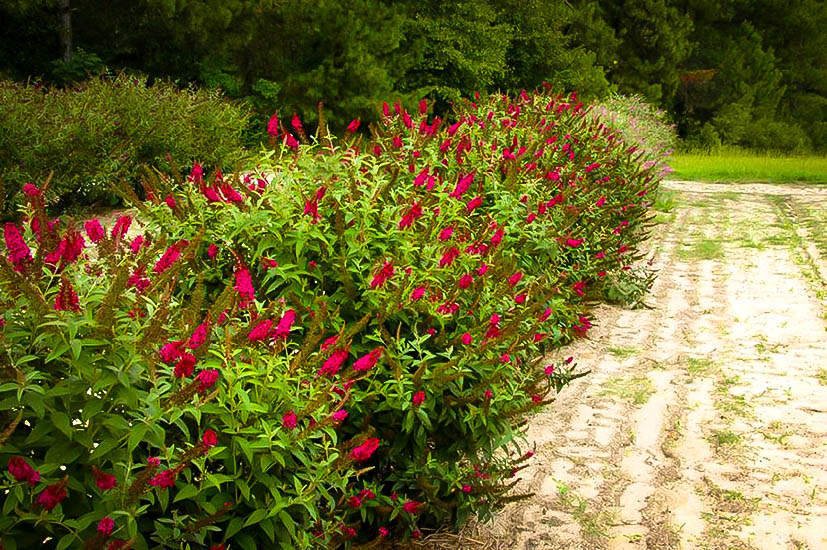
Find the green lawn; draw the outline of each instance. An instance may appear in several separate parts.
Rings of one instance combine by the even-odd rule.
[[[757,153],[741,152],[722,152],[709,154],[687,153],[675,153],[668,163],[676,170],[669,178],[680,180],[762,182],[802,182],[827,183],[827,156],[783,157]]]

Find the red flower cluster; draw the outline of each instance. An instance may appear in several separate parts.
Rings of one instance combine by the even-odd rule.
[[[282,417],[282,424],[283,428],[290,430],[297,428],[297,416],[293,410],[289,410],[289,411],[285,413]]]
[[[339,371],[349,355],[349,351],[346,349],[340,349],[333,352],[331,356],[327,358],[318,372],[318,375],[331,376],[335,375]]]
[[[65,479],[55,484],[50,485],[39,494],[36,500],[36,503],[42,506],[46,511],[50,511],[57,506],[60,502],[66,498],[67,494],[65,488],[67,484],[67,480]]]
[[[208,333],[208,323],[202,323],[198,325],[188,341],[187,346],[189,349],[194,350],[198,349],[206,340]]]
[[[357,359],[353,366],[353,370],[359,372],[369,370],[374,367],[383,354],[384,350],[382,347],[377,347],[367,354]]]
[[[421,206],[419,202],[414,202],[411,206],[409,210],[405,213],[401,219],[398,224],[398,229],[403,229],[407,228],[411,226],[415,220],[422,216],[422,210]]]
[[[282,316],[273,332],[273,336],[275,340],[286,339],[289,335],[292,326],[295,321],[296,313],[293,309],[288,309]]]
[[[370,288],[381,288],[389,278],[393,276],[394,272],[394,267],[391,262],[385,262],[383,266],[379,272],[374,276],[370,283]]]
[[[92,465],[93,474],[95,478],[95,482],[98,488],[102,491],[107,491],[113,489],[117,484],[115,476],[104,472]]]
[[[177,475],[173,470],[164,470],[151,478],[148,482],[150,486],[157,487],[164,489],[168,489],[175,486]]]
[[[204,453],[207,454],[211,448],[217,446],[218,442],[217,434],[211,429],[206,429],[203,434],[201,441],[204,448]]]
[[[171,267],[174,262],[180,257],[181,253],[178,242],[168,248],[156,263],[153,268],[153,272],[157,274],[162,273]]]
[[[70,227],[62,239],[58,241],[56,249],[44,257],[44,262],[50,265],[55,265],[62,260],[64,266],[74,263],[81,254],[85,244],[85,242],[81,234]]]
[[[8,463],[8,471],[17,482],[27,482],[32,486],[36,485],[40,478],[39,472],[35,470],[21,457],[15,456],[10,459]]]
[[[219,372],[214,369],[205,369],[198,373],[197,380],[199,382],[198,393],[204,393],[213,387],[219,378]]]
[[[64,275],[61,279],[60,285],[53,308],[57,311],[68,311],[79,312],[80,310],[78,297],[68,278]]]
[[[182,350],[182,341],[171,341],[163,346],[160,351],[161,360],[168,365],[175,362],[174,371],[174,375],[179,378],[185,378],[192,375],[196,361],[195,357],[191,354]]]
[[[13,265],[16,272],[23,272],[33,260],[29,247],[27,246],[17,225],[13,223],[7,222],[4,227],[5,244],[9,252],[8,259]]]
[[[356,447],[351,451],[350,456],[352,459],[359,462],[367,460],[371,457],[374,452],[378,449],[380,440],[377,438],[369,438],[360,445]]]
[[[132,221],[132,217],[121,215],[118,219],[113,227],[111,234],[113,238],[121,238],[125,237],[128,231]]]
[[[403,505],[404,511],[410,514],[414,515],[418,513],[423,505],[423,503],[415,501],[406,501]]]
[[[105,536],[110,536],[114,529],[115,525],[113,519],[107,516],[100,520],[97,527],[97,531],[101,533]]]
[[[251,301],[255,300],[255,291],[249,271],[245,268],[240,268],[235,273],[235,281],[234,288],[239,294],[242,300],[241,304],[243,308]]]
[[[91,242],[96,243],[102,240],[105,236],[105,232],[103,228],[98,219],[93,219],[85,222],[84,227],[85,231]]]

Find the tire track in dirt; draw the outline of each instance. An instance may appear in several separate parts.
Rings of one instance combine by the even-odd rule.
[[[827,188],[767,185],[725,185],[670,182],[681,205],[648,245],[658,278],[647,301],[653,309],[631,310],[601,305],[594,315],[601,322],[588,336],[560,353],[575,356],[581,369],[593,372],[564,389],[556,403],[530,420],[527,439],[537,449],[533,463],[520,473],[519,491],[536,493],[530,499],[510,505],[489,525],[472,525],[463,533],[476,543],[439,545],[443,548],[574,549],[827,549],[827,338],[823,297],[823,260],[811,239],[825,239],[822,227],[793,224],[796,207],[827,208]]]

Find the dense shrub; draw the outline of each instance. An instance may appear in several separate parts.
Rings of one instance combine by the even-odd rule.
[[[658,166],[662,176],[672,172],[668,164],[668,158],[675,148],[677,137],[674,124],[669,123],[665,112],[650,105],[639,95],[626,96],[622,95],[615,95],[591,107],[591,114],[617,130],[628,143],[634,145],[645,161]]]
[[[7,217],[21,201],[19,191],[25,183],[43,181],[50,172],[55,172],[47,199],[48,204],[59,203],[62,208],[100,203],[107,204],[116,197],[109,189],[109,183],[123,179],[137,183],[138,169],[143,162],[161,165],[190,162],[196,156],[212,163],[233,162],[238,157],[241,143],[240,136],[248,116],[243,109],[222,99],[217,93],[194,89],[182,90],[165,83],[147,84],[146,79],[122,74],[111,78],[95,78],[67,89],[51,89],[38,85],[0,81],[0,178],[4,187],[6,204],[1,213]]]
[[[546,403],[578,373],[572,359],[541,354],[588,332],[592,322],[587,303],[604,295],[606,270],[629,264],[645,231],[645,202],[657,184],[656,172],[633,161],[627,145],[582,110],[576,99],[524,94],[459,105],[454,124],[428,118],[425,103],[417,116],[388,106],[370,140],[352,133],[336,143],[321,128],[319,144],[308,145],[297,119],[290,134],[274,120],[269,128],[276,148],[261,159],[260,172],[234,182],[194,165],[188,177],[160,175],[146,179],[148,203],[136,201],[147,224],[141,235],[126,243],[123,221],[104,231],[91,222],[85,225],[88,253],[76,228],[49,224],[36,209],[42,190],[27,187],[29,224],[6,226],[7,255],[0,262],[5,327],[2,334],[5,383],[0,388],[4,426],[0,462],[8,465],[0,529],[6,548],[34,546],[50,536],[46,546],[86,545],[95,549],[127,539],[133,548],[226,545],[243,548],[379,545],[384,537],[419,537],[420,529],[489,514],[509,499],[514,476],[532,455],[520,446],[526,415]]]

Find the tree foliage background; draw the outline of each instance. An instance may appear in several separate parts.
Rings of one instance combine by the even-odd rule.
[[[0,0],[0,72],[14,79],[40,78],[60,85],[103,69],[133,71],[183,84],[195,83],[223,89],[228,96],[245,100],[263,116],[276,111],[285,116],[297,112],[311,125],[323,101],[332,125],[341,128],[352,118],[372,119],[380,102],[392,98],[410,103],[428,96],[440,111],[462,96],[491,91],[515,92],[548,81],[561,90],[578,89],[587,100],[613,92],[638,93],[672,114],[682,137],[699,147],[726,144],[795,151],[827,149],[827,6],[820,0],[785,2],[778,0],[572,0],[563,3],[538,0],[350,0]],[[65,59],[66,36],[62,8],[71,13],[71,59]]]

